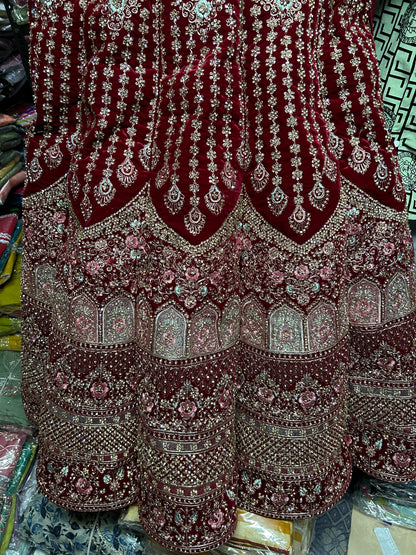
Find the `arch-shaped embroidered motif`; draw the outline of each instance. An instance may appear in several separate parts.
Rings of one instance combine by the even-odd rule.
[[[352,285],[348,292],[348,312],[350,323],[357,325],[375,325],[381,323],[381,303],[382,295],[379,287],[375,284],[366,279],[362,279],[362,280]]]
[[[222,346],[226,348],[236,343],[239,338],[241,311],[241,304],[239,299],[235,297],[228,301],[224,308],[220,326],[220,333]]]
[[[307,319],[308,331],[309,349],[312,351],[321,351],[329,348],[336,344],[337,340],[337,317],[336,308],[330,304],[325,302],[321,302],[311,311]]]
[[[283,306],[274,310],[270,316],[270,350],[274,352],[285,353],[297,353],[305,351],[303,324],[303,316],[295,310],[287,306]]]
[[[82,342],[98,342],[98,311],[95,303],[85,295],[81,295],[72,299],[70,310],[70,332],[75,339]]]
[[[409,285],[408,281],[404,275],[400,274],[396,274],[388,285],[385,300],[385,314],[384,316],[386,321],[394,320],[407,314],[412,311],[412,306]]]
[[[241,312],[241,340],[246,343],[261,348],[266,348],[266,332],[267,318],[265,310],[255,298],[250,298],[244,301]]]
[[[187,322],[185,316],[180,312],[174,306],[170,305],[159,312],[156,316],[154,338],[154,355],[162,357],[171,360],[180,359],[184,357],[186,353],[186,344]]]
[[[191,348],[191,356],[197,356],[216,352],[220,349],[218,328],[219,312],[215,307],[208,305],[197,311],[191,318],[191,338],[190,342]]]
[[[133,340],[135,331],[134,304],[132,300],[123,296],[115,298],[105,305],[103,312],[103,342],[106,344],[110,344],[125,343]]]
[[[55,279],[56,277],[56,269],[52,268],[49,264],[43,264],[38,266],[35,270],[35,285],[36,297],[40,300],[48,304],[52,304],[52,299]]]

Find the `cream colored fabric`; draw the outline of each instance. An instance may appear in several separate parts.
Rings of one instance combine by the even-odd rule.
[[[388,527],[396,545],[401,555],[416,555],[416,531],[397,526],[387,526],[377,519],[365,515],[354,508],[352,515],[352,523],[350,539],[348,549],[348,555],[383,555],[383,552],[373,529],[384,526]]]

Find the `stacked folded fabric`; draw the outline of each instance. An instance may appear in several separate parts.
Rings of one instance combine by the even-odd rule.
[[[23,482],[33,462],[37,447],[36,442],[30,438],[27,431],[8,429],[0,429],[0,555],[5,553],[10,541],[14,528],[14,519],[16,508],[17,493]]]
[[[27,104],[29,105],[23,107],[20,114],[16,117],[16,124],[24,128],[28,127],[29,124],[35,119],[36,113],[34,107],[32,103]]]
[[[21,252],[21,246],[22,232],[21,221],[16,214],[8,214],[10,215],[0,216],[0,351],[5,350],[20,351],[21,342],[20,337],[21,322],[20,315],[20,300]]]
[[[25,177],[24,166],[23,146],[24,126],[20,125],[12,116],[5,114],[0,114],[0,350],[20,351],[20,296],[21,244],[23,233],[21,215],[22,188]]]

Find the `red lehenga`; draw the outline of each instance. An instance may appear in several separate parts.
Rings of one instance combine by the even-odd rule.
[[[39,488],[49,499],[72,510],[93,511],[115,508],[139,500],[142,524],[151,537],[168,548],[189,553],[208,550],[226,541],[235,526],[237,506],[261,515],[294,519],[319,514],[334,505],[348,488],[352,463],[383,480],[406,481],[416,478],[415,317],[414,255],[404,208],[405,198],[392,142],[385,128],[374,48],[368,21],[370,0],[78,0],[36,1],[32,15],[32,69],[38,115],[27,142],[28,174],[25,202],[23,391],[27,413],[40,428]]]

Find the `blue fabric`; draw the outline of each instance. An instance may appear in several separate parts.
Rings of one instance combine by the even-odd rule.
[[[310,555],[347,555],[351,526],[351,522],[353,505],[351,492],[347,493],[336,506],[316,519],[314,536],[312,542],[310,550]]]
[[[30,542],[36,547],[45,551],[50,555],[135,555],[143,553],[143,539],[139,536],[127,533],[118,526],[119,512],[115,511],[99,513],[80,513],[63,509],[53,504],[38,493],[27,508],[19,525],[19,535],[22,539]]]

